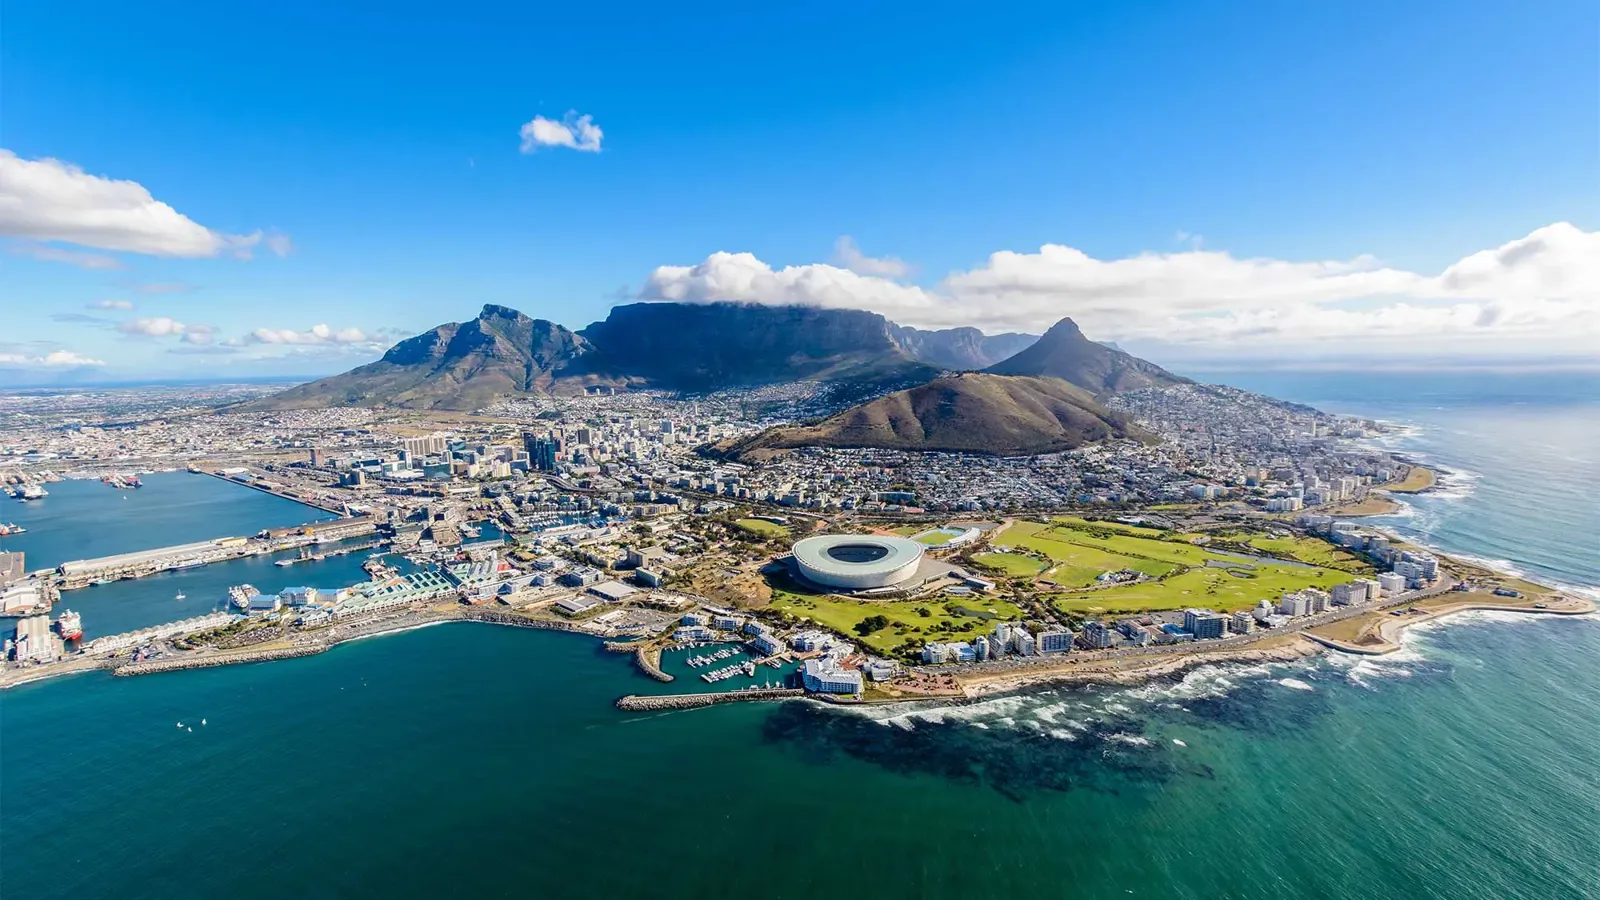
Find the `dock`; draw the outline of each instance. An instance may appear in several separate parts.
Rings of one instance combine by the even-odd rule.
[[[626,711],[682,710],[735,702],[785,700],[804,696],[806,692],[799,688],[770,688],[768,689],[740,690],[711,693],[679,694],[652,696],[628,695],[616,701],[617,708]]]

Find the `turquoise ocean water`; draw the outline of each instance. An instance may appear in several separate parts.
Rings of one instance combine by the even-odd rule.
[[[1480,898],[1600,896],[1600,619],[1477,614],[1418,628],[1401,654],[1369,661],[1330,656],[1278,667],[1209,667],[1139,689],[1044,689],[967,704],[842,711],[800,703],[732,706],[660,715],[621,714],[609,701],[652,685],[619,658],[573,636],[458,623],[361,641],[310,659],[127,679],[94,674],[25,686],[0,696],[0,895],[39,897],[515,896],[789,897],[1240,897]],[[1370,392],[1276,386],[1277,394],[1419,425],[1406,447],[1462,474],[1395,522],[1443,546],[1577,585],[1600,586],[1600,562],[1571,525],[1586,522],[1596,394],[1556,402],[1386,407]],[[1497,490],[1528,494],[1542,514],[1526,520],[1490,508]],[[1445,428],[1490,435],[1489,448],[1437,437]],[[1522,464],[1539,453],[1541,477],[1524,481]]]

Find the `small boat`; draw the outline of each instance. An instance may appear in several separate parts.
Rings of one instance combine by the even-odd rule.
[[[180,601],[186,599],[186,595],[181,591],[176,594],[175,599]]]
[[[206,719],[203,718],[201,722],[202,726],[206,726]]]
[[[176,727],[181,728],[185,727],[183,723],[180,721],[176,723]]]

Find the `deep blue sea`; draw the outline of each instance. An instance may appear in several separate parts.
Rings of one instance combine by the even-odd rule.
[[[1205,668],[1135,689],[1047,688],[967,704],[901,705],[850,712],[799,702],[647,715],[617,712],[613,698],[653,687],[620,657],[570,635],[458,623],[356,642],[307,659],[124,679],[94,674],[32,684],[0,695],[0,897],[684,897],[1063,898],[1600,898],[1600,617],[1544,618],[1491,612],[1428,624],[1409,633],[1403,652],[1378,659],[1326,656],[1278,666]],[[1424,495],[1392,523],[1435,545],[1578,586],[1600,587],[1593,536],[1597,393],[1542,390],[1528,380],[1456,385],[1319,377],[1240,385],[1408,425],[1402,448],[1452,472],[1438,495]],[[1529,505],[1511,513],[1495,497]]]

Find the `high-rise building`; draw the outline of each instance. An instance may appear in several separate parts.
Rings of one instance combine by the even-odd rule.
[[[1116,632],[1113,628],[1100,621],[1088,621],[1084,625],[1081,637],[1084,644],[1089,648],[1098,649],[1110,647],[1115,641]]]
[[[1222,614],[1209,610],[1189,609],[1184,612],[1184,624],[1185,630],[1194,635],[1196,639],[1212,639],[1224,637],[1226,629],[1226,619]]]
[[[552,435],[546,436],[538,436],[531,432],[523,432],[524,448],[527,454],[529,465],[533,470],[543,472],[554,472],[557,468],[557,462],[560,452],[560,443],[558,438]]]
[[[1063,629],[1054,631],[1043,631],[1037,637],[1037,647],[1040,654],[1050,654],[1070,652],[1075,637],[1073,631]]]

